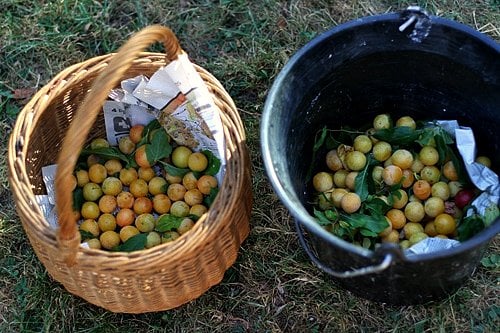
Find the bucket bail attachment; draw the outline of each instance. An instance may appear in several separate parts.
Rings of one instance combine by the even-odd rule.
[[[413,42],[420,43],[427,37],[430,31],[432,23],[429,15],[427,11],[418,6],[409,6],[406,10],[401,11],[401,16],[404,21],[399,27],[399,31],[403,32],[409,28],[414,23],[413,29],[408,36]]]

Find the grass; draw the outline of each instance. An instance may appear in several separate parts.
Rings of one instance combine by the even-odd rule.
[[[480,266],[472,277],[459,291],[442,301],[424,305],[400,307],[371,302],[354,296],[334,283],[312,265],[298,243],[289,213],[280,203],[267,181],[260,158],[259,137],[259,119],[268,88],[289,57],[308,41],[329,28],[358,17],[397,10],[414,3],[409,1],[280,1],[206,0],[96,1],[90,0],[48,1],[0,0],[0,137],[7,138],[17,115],[29,96],[65,67],[91,57],[115,51],[131,33],[147,25],[158,23],[172,27],[192,60],[206,68],[221,80],[237,104],[246,129],[252,159],[253,189],[256,194],[251,223],[251,233],[243,245],[236,263],[227,272],[222,282],[197,299],[179,308],[163,312],[138,315],[113,314],[73,296],[50,278],[32,251],[17,216],[7,180],[6,159],[6,139],[0,148],[0,332],[352,332],[495,332],[500,325],[500,308],[498,302],[498,266]],[[500,5],[498,0],[416,1],[432,13],[468,24],[500,41]],[[498,254],[500,244],[497,238],[490,246],[487,255]]]

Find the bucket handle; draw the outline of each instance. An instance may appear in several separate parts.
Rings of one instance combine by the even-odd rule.
[[[75,166],[80,150],[83,146],[89,132],[111,90],[119,83],[125,73],[144,50],[155,42],[162,42],[165,50],[167,63],[176,59],[183,51],[174,33],[169,28],[158,25],[154,25],[145,28],[133,35],[117,52],[106,67],[94,81],[90,90],[79,107],[70,126],[65,135],[58,158],[55,182],[56,190],[56,200],[59,224],[59,228],[56,237],[65,263],[70,266],[75,264],[80,242],[80,235],[77,229],[77,223],[73,210],[72,192],[69,188],[69,179]]]
[[[322,270],[328,274],[338,278],[349,278],[371,274],[378,273],[388,268],[391,264],[394,258],[392,253],[386,253],[383,259],[379,264],[355,269],[341,272],[333,270],[330,268],[324,265],[312,251],[306,241],[299,221],[295,218],[295,226],[299,237],[299,241],[311,260],[318,268]]]

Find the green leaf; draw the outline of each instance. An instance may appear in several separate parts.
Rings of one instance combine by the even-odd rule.
[[[500,211],[498,205],[492,202],[490,206],[488,206],[485,210],[484,219],[484,223],[487,227],[491,225],[500,215]]]
[[[368,229],[362,228],[361,227],[359,231],[361,235],[368,237],[377,237],[378,235],[378,233],[376,233]]]
[[[88,170],[88,166],[87,159],[82,157],[83,156],[79,155],[77,162],[75,166],[75,171],[78,170]]]
[[[78,211],[80,211],[85,200],[83,194],[83,190],[81,187],[77,187],[73,192],[73,210]]]
[[[157,119],[155,119],[151,121],[144,127],[143,132],[143,136],[145,135],[149,135],[149,133],[156,129],[162,128],[161,124],[160,123]]]
[[[87,240],[91,239],[96,238],[93,234],[85,230],[79,230],[80,234],[82,240]]]
[[[162,161],[158,161],[163,165],[165,171],[169,174],[173,176],[177,176],[182,177],[190,171],[190,169],[186,168],[178,168],[168,163]]]
[[[155,228],[156,231],[160,232],[164,232],[174,230],[178,228],[184,218],[183,217],[179,217],[169,214],[162,214],[158,219],[157,224]]]
[[[482,259],[481,262],[482,265],[487,268],[492,268],[496,269],[500,268],[500,255],[498,254],[493,254],[489,256]]]
[[[367,215],[362,214],[358,213],[352,214],[340,213],[342,220],[346,222],[351,227],[355,229],[362,227],[366,224],[366,219],[370,217]]]
[[[437,141],[442,141],[442,144],[446,145],[450,145],[454,143],[452,136],[442,127],[435,124],[430,126],[424,127],[420,132],[420,137],[415,141],[422,146],[431,145],[432,142],[438,144]]]
[[[390,204],[393,204],[395,199],[401,199],[402,195],[403,194],[399,191],[402,187],[401,183],[399,183],[389,187],[388,192],[389,190],[387,197],[389,201]]]
[[[384,216],[371,216],[366,222],[364,228],[360,230],[361,234],[369,236],[365,233],[363,233],[363,231],[370,232],[372,236],[377,237],[379,233],[385,229],[389,226],[389,224],[385,218]]]
[[[451,149],[450,148],[445,142],[444,138],[441,135],[437,135],[433,138],[435,138],[436,146],[439,156],[439,164],[443,164],[443,162],[447,159],[449,152]]]
[[[325,212],[325,216],[331,221],[336,221],[339,217],[339,215],[336,210],[326,210]]]
[[[150,135],[154,130],[162,128],[162,127],[158,120],[156,119],[154,120],[153,120],[144,127],[141,140],[138,142],[136,146],[138,147],[145,144],[150,142]]]
[[[367,249],[371,248],[373,244],[372,239],[368,238],[364,237],[366,238],[363,238],[361,246],[364,248],[368,248]]]
[[[392,207],[383,200],[374,196],[363,203],[363,208],[364,210],[369,212],[371,216],[385,215],[386,212],[392,208]]]
[[[317,134],[316,136],[313,148],[313,153],[317,152],[321,147],[324,144],[328,131],[326,127],[323,127],[319,135],[319,139]],[[314,158],[313,159],[314,161]]]
[[[397,199],[401,199],[402,195],[399,191],[399,190],[402,187],[401,182],[399,183],[391,186],[386,190],[388,190],[387,197],[388,204],[392,206],[394,203],[396,198]]]
[[[369,181],[372,180],[371,174],[373,167],[377,162],[370,154],[368,156],[365,168],[359,172],[355,179],[355,191],[361,199],[361,202],[363,202],[368,198],[369,194]]]
[[[165,130],[156,130],[153,134],[151,139],[151,143],[146,145],[145,149],[147,158],[150,164],[150,165],[154,165],[158,161],[164,158],[169,156],[172,152],[172,147],[169,142],[169,137]]]
[[[195,222],[199,220],[198,219],[201,217],[193,214],[190,214],[186,217],[189,218]]]
[[[204,173],[205,174],[214,176],[215,175],[219,172],[221,166],[221,162],[211,151],[207,150],[203,150],[202,153],[207,157],[208,161],[208,166]]]
[[[438,130],[438,134],[443,140],[445,144],[450,145],[454,143],[454,139],[451,134],[446,131],[442,126],[437,126]]]
[[[133,168],[137,169],[139,167],[136,162],[133,156],[134,155],[130,155],[129,161],[126,163],[125,167],[128,168]]]
[[[448,152],[449,155],[457,173],[458,179],[460,183],[465,185],[470,183],[470,180],[465,168],[465,166],[462,159],[457,156],[451,147]]]
[[[130,162],[130,158],[119,150],[117,147],[102,147],[98,148],[92,149],[87,148],[82,150],[81,155],[83,156],[87,156],[93,154],[98,156],[105,160],[113,159],[117,159],[123,161],[128,164]]]
[[[321,147],[324,143],[328,131],[325,125],[317,134],[316,132],[315,141],[313,147],[311,162],[308,171],[306,175],[306,182],[308,182],[311,180],[313,171],[314,169],[314,164],[316,160],[316,156],[317,152]],[[318,136],[319,133],[319,138]]]
[[[352,241],[354,237],[355,231],[355,229],[351,228],[349,224],[342,220],[337,223],[333,225],[332,232],[335,235],[341,238],[348,238]]]
[[[113,251],[118,251],[129,252],[139,250],[141,250],[145,248],[147,240],[147,233],[140,233],[133,236],[128,239],[122,244],[114,248],[113,247]]]
[[[419,138],[415,141],[418,143],[422,146],[426,146],[430,144],[434,139],[434,135],[435,135],[433,128],[425,128],[421,130]]]
[[[371,216],[363,214],[358,213],[354,214],[341,214],[343,220],[344,220],[354,228],[359,229],[360,233],[365,236],[375,237],[388,226],[387,220],[382,216]]]
[[[409,127],[405,126],[399,127],[394,127],[387,129],[383,129],[375,131],[372,135],[376,138],[398,146],[412,143],[417,140],[420,134],[421,130],[415,130]]]
[[[319,224],[323,226],[329,225],[333,222],[326,217],[325,212],[318,210],[314,208],[313,213],[318,223]]]
[[[207,196],[204,197],[203,201],[207,207],[210,207],[214,201],[219,191],[219,188],[212,188],[211,187],[210,192]]]
[[[463,218],[460,222],[457,228],[458,240],[462,242],[470,238],[479,232],[484,229],[485,225],[483,220],[480,215],[476,214],[471,215]],[[464,214],[465,217],[465,211]]]
[[[337,149],[342,143],[342,142],[335,139],[332,135],[328,135],[325,141],[324,146],[327,150]]]

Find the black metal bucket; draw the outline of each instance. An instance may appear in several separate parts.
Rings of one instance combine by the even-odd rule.
[[[440,299],[456,291],[473,273],[491,240],[500,230],[500,219],[471,239],[452,249],[407,258],[397,246],[383,246],[376,251],[366,250],[339,239],[321,228],[311,215],[307,205],[306,174],[311,162],[314,135],[321,127],[338,128],[344,125],[354,126],[366,124],[378,113],[388,112],[395,118],[406,114],[418,119],[457,119],[459,123],[474,128],[478,146],[491,157],[494,165],[500,165],[500,139],[497,133],[500,120],[500,44],[471,28],[453,21],[428,15],[417,9],[410,9],[403,12],[367,17],[338,26],[317,37],[296,53],[278,75],[267,97],[261,124],[261,147],[266,170],[275,191],[294,217],[300,241],[313,262],[341,285],[356,294],[372,300],[394,304],[415,304]]]

